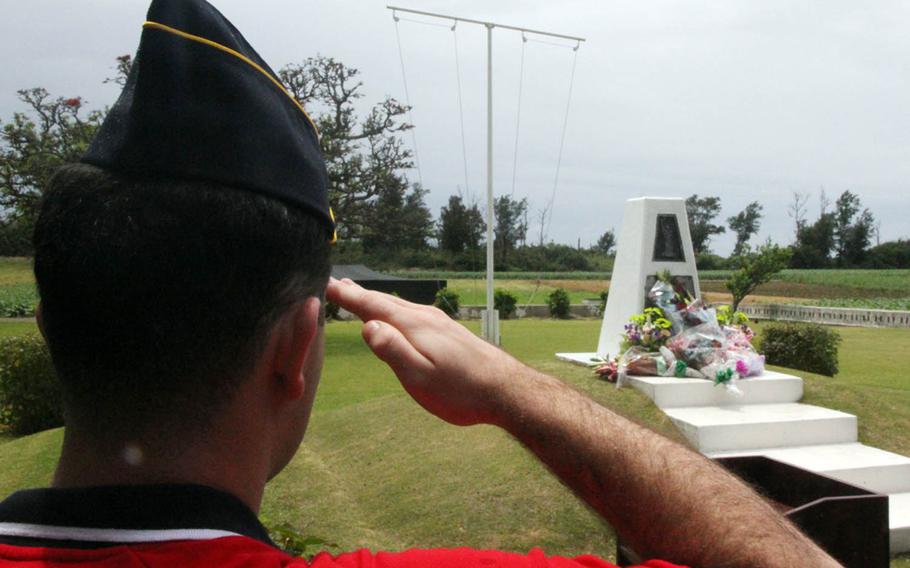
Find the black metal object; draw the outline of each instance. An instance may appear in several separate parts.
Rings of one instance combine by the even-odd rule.
[[[809,471],[762,456],[747,456],[716,459],[727,470],[739,477],[768,500],[808,536],[846,568],[868,568],[887,567],[889,563],[888,495],[879,494]],[[617,538],[617,564],[624,566],[640,561],[636,554]]]
[[[332,267],[332,276],[338,279],[349,278],[364,288],[397,295],[403,299],[420,304],[433,304],[437,291],[447,286],[447,280],[420,280],[403,278],[378,272],[363,265],[337,265]]]

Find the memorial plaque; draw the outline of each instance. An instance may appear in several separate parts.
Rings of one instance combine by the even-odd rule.
[[[659,214],[656,218],[656,226],[653,256],[653,261],[685,262],[685,259],[678,221],[676,215],[670,214]]]

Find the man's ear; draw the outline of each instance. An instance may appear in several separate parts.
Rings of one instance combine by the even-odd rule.
[[[311,297],[293,305],[280,319],[273,330],[271,356],[271,377],[282,397],[293,400],[299,399],[303,395],[308,378],[304,376],[304,370],[312,350],[315,346],[320,327],[322,305],[318,298]]]

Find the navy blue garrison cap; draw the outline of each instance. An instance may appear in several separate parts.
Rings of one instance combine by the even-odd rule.
[[[110,170],[138,175],[158,175],[215,182],[259,193],[305,210],[323,220],[334,239],[335,219],[328,203],[326,168],[320,151],[318,129],[300,104],[288,93],[275,74],[235,28],[220,12],[203,0],[154,0],[150,7],[135,60],[121,95],[109,113],[82,161]]]

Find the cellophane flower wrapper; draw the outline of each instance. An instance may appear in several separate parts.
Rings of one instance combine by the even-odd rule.
[[[616,359],[606,361],[602,360],[595,363],[594,368],[594,373],[603,378],[609,382],[616,383],[618,380],[618,360]]]
[[[633,317],[625,329],[624,345],[629,347],[609,372],[615,373],[617,387],[621,387],[629,376],[651,376],[703,378],[722,385],[735,396],[743,394],[736,384],[740,378],[761,375],[764,370],[764,356],[758,354],[752,346],[753,332],[747,325],[720,325],[716,310],[699,299],[691,299],[684,290],[675,290],[671,284],[658,279],[647,294],[650,303],[661,310],[646,309],[644,313]],[[662,312],[663,318],[653,316]]]
[[[699,370],[716,359],[716,351],[726,349],[726,335],[716,323],[704,323],[686,329],[669,339],[667,346],[677,358],[683,360],[690,366]]]
[[[726,352],[718,351],[716,360],[711,362],[701,369],[706,378],[713,380],[716,386],[720,385],[724,387],[728,394],[738,397],[742,397],[743,393],[737,384],[741,377],[735,370],[735,361],[725,361]]]
[[[671,284],[661,280],[657,280],[647,294],[648,300],[655,306],[661,309],[672,324],[671,333],[675,335],[682,330],[681,323],[681,318],[676,317],[677,312],[681,309],[685,307],[685,303],[680,303],[678,297]]]
[[[657,374],[657,364],[655,358],[660,357],[659,353],[650,351],[641,347],[635,346],[628,349],[619,359],[617,366],[618,371],[616,384],[617,388],[621,388],[627,381],[627,376],[631,375],[644,376],[652,376]]]
[[[678,359],[668,347],[662,347],[656,352],[650,351],[644,348],[635,346],[629,349],[620,357],[616,365],[617,373],[616,384],[618,389],[627,382],[628,376],[655,376],[685,378],[706,378],[702,373],[688,365],[685,361]]]
[[[706,306],[702,300],[696,299],[689,303],[682,309],[677,311],[674,316],[679,322],[674,321],[674,324],[678,323],[682,332],[693,327],[704,325],[712,326],[717,329],[720,329],[717,318],[715,309]]]

